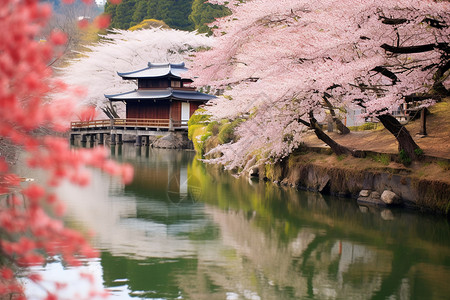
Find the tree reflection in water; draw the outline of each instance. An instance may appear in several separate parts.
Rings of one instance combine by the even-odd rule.
[[[354,200],[327,197],[314,193],[284,189],[270,183],[249,181],[244,178],[235,178],[213,167],[207,167],[193,158],[193,153],[180,151],[147,149],[124,145],[112,150],[115,159],[133,162],[136,169],[135,181],[126,187],[103,174],[95,174],[91,187],[82,191],[65,186],[61,189],[72,213],[70,220],[76,227],[89,228],[98,233],[94,244],[102,250],[101,263],[104,285],[114,292],[126,288],[128,294],[145,299],[161,298],[206,299],[298,299],[305,298],[358,299],[413,298],[441,299],[450,294],[450,286],[446,283],[450,275],[450,248],[449,227],[446,219],[413,213],[358,206]]]

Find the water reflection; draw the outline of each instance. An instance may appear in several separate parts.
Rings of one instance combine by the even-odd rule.
[[[164,299],[383,299],[391,297],[397,299],[444,299],[450,294],[450,288],[447,282],[450,277],[450,238],[447,220],[410,213],[356,206],[355,201],[325,197],[319,194],[284,190],[269,183],[249,181],[243,178],[237,179],[198,162],[190,152],[150,149],[124,145],[111,148],[111,154],[115,159],[134,163],[136,172],[133,183],[126,186],[104,174],[95,173],[90,187],[81,190],[64,184],[58,191],[68,203],[70,215],[68,221],[72,226],[95,231],[97,235],[93,242],[102,252],[100,263],[102,280],[117,298]]]

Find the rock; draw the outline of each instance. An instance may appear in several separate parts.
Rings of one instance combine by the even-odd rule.
[[[358,197],[357,199],[357,203],[365,205],[378,206],[386,206],[386,204],[378,198],[366,197]]]
[[[281,187],[282,186],[287,186],[288,184],[288,179],[286,178],[284,179],[280,182]]]
[[[371,191],[369,190],[361,190],[359,194],[360,197],[367,197],[369,196]]]
[[[251,177],[255,177],[259,176],[259,168],[256,166],[252,166],[254,167],[251,167],[248,173],[249,176]]]
[[[380,194],[377,192],[375,191],[370,193],[370,198],[376,199],[380,199]]]
[[[177,149],[183,149],[188,147],[188,142],[187,138],[184,138],[183,136],[172,133],[170,133],[153,142],[152,145],[155,148]]]
[[[323,192],[328,183],[329,183],[330,178],[327,174],[324,176],[320,177],[320,179],[318,181],[318,192]]]
[[[393,192],[388,190],[384,190],[381,196],[381,200],[385,203],[389,205],[396,204],[400,204],[401,202],[401,198]]]

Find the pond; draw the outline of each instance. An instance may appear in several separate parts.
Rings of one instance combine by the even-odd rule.
[[[68,206],[67,225],[74,228],[94,231],[96,235],[91,242],[101,253],[98,259],[86,261],[83,268],[95,276],[97,284],[102,285],[117,299],[446,299],[450,293],[450,228],[446,218],[427,215],[409,211],[393,210],[357,205],[356,200],[323,196],[316,193],[281,188],[271,183],[238,178],[195,160],[193,152],[155,149],[125,145],[111,148],[113,159],[132,163],[135,168],[135,180],[127,186],[105,174],[94,172],[91,185],[85,188],[63,185],[57,190]],[[55,259],[39,270],[44,277],[71,280],[74,270]],[[39,294],[39,288],[27,283],[27,292],[30,299]]]

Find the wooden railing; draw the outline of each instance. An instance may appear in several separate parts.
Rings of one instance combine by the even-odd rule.
[[[172,127],[174,128],[183,126],[181,121],[172,121],[168,119],[144,119],[128,118],[126,119],[113,119],[99,120],[83,121],[71,122],[71,128],[74,129],[90,128],[111,127],[143,127],[164,128],[168,128]],[[188,122],[182,122],[186,124]]]

